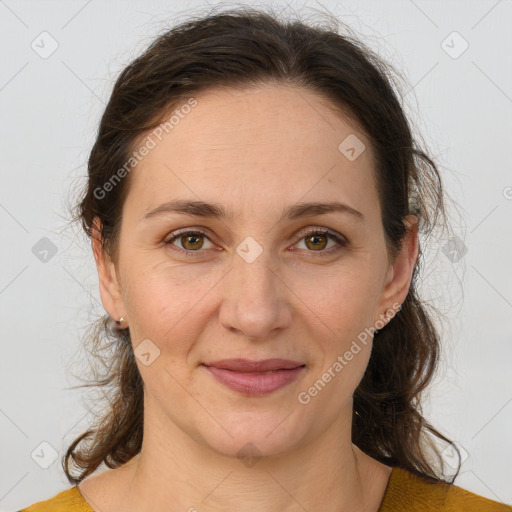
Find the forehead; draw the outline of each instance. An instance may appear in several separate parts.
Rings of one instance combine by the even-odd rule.
[[[306,89],[295,87],[270,85],[243,89],[220,89],[207,91],[194,97],[197,102],[194,107],[185,109],[157,136],[150,134],[154,146],[132,171],[130,189],[126,202],[143,214],[162,202],[177,197],[224,203],[241,216],[243,206],[265,209],[282,206],[298,200],[345,200],[357,209],[364,209],[367,202],[374,202],[377,196],[374,182],[371,149],[365,134],[357,129],[354,123],[317,94]],[[346,154],[347,144],[355,148],[357,158],[352,158],[354,152]],[[180,104],[173,111],[180,110]]]

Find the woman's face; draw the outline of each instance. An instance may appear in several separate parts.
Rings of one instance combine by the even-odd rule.
[[[393,263],[388,260],[368,138],[309,90],[279,86],[270,86],[239,91],[220,90],[196,96],[196,107],[183,109],[178,123],[151,138],[156,144],[130,173],[130,188],[123,209],[116,273],[111,264],[100,268],[102,301],[110,314],[127,320],[145,390],[145,421],[159,421],[159,428],[179,429],[196,441],[220,453],[235,455],[249,442],[259,453],[270,455],[297,448],[331,430],[351,429],[352,395],[363,375],[371,352],[371,329],[392,307],[405,299],[416,254],[408,250]],[[243,374],[229,370],[209,370],[205,363],[238,358],[255,361],[277,358],[294,361],[299,370],[281,370],[270,376]],[[206,203],[189,214],[173,210],[170,203]],[[305,204],[335,202],[348,206],[330,210]],[[237,382],[229,386],[221,379],[230,377]],[[332,234],[312,233],[327,230]]]

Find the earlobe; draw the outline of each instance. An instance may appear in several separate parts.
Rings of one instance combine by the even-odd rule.
[[[101,233],[101,222],[99,218],[95,216],[91,233],[91,242],[98,273],[100,295],[102,303],[105,309],[110,316],[116,319],[126,316],[124,305],[118,280],[115,265],[105,250]]]

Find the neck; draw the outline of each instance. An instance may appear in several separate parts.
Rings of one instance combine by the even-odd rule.
[[[240,458],[219,453],[201,439],[193,439],[175,424],[155,412],[156,408],[146,407],[146,413],[152,418],[146,418],[142,451],[127,464],[119,485],[122,509],[128,512],[145,509],[154,512],[196,511],[209,512],[243,509],[247,512],[266,512],[271,509],[289,512],[316,511],[377,512],[391,470],[367,456],[351,443],[351,413],[333,422],[328,430],[310,442],[304,441],[290,450],[270,456]]]

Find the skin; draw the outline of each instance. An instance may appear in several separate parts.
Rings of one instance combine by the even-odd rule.
[[[316,93],[297,87],[270,85],[240,90],[211,90],[196,96],[198,103],[131,172],[129,192],[124,205],[117,262],[112,262],[102,250],[98,233],[93,239],[93,251],[97,265],[103,306],[113,318],[123,317],[129,327],[134,348],[148,338],[161,352],[148,367],[136,359],[144,384],[144,439],[141,453],[124,466],[86,478],[78,487],[93,509],[104,512],[146,510],[155,512],[241,510],[248,512],[287,511],[378,511],[392,469],[362,453],[351,441],[352,396],[368,365],[372,338],[308,404],[298,402],[298,394],[309,389],[365,329],[375,325],[384,313],[405,300],[418,254],[417,225],[413,216],[405,220],[410,229],[399,255],[391,262],[386,248],[369,139],[345,116],[341,115]],[[268,395],[251,397],[226,388],[199,364],[205,361],[239,357],[258,360],[277,357],[301,361],[307,366],[297,380]],[[146,213],[169,200],[177,198],[221,203],[234,217],[224,220],[172,213],[141,220]],[[364,220],[338,212],[280,221],[284,209],[298,202],[342,201],[363,214]],[[337,147],[349,134],[355,134],[367,147],[359,157],[350,162]],[[255,239],[264,252],[249,264],[235,250],[248,235]],[[306,230],[327,227],[350,241],[344,248],[324,235],[309,245]],[[179,237],[166,246],[172,232],[182,228],[201,229],[208,234],[187,244]],[[262,458],[249,467],[236,454],[250,441]],[[331,247],[339,247],[338,252],[322,257]],[[185,248],[202,254],[185,257]]]

